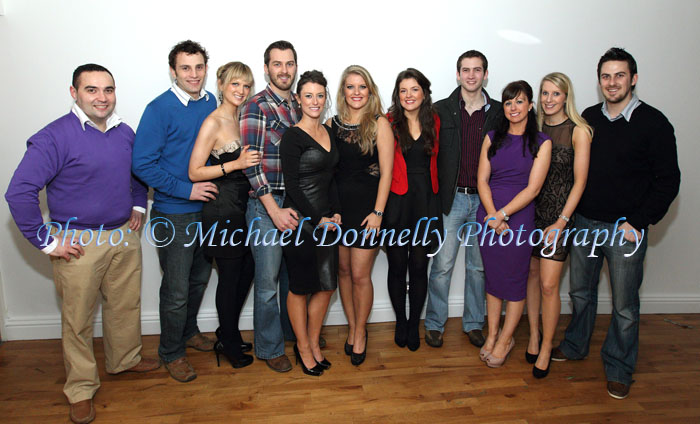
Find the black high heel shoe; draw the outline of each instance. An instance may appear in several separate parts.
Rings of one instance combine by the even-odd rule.
[[[327,370],[331,367],[332,363],[325,358],[321,361],[317,361],[315,362],[325,370]]]
[[[238,334],[241,341],[240,348],[241,352],[246,353],[244,352],[248,352],[252,350],[253,345],[252,343],[243,341],[239,330]],[[215,330],[215,333],[218,341],[222,339],[221,335],[221,331],[220,327]]]
[[[527,351],[527,347],[525,353],[525,358],[528,363],[531,364],[535,364],[536,361],[539,354],[531,354]],[[543,332],[539,331],[539,348],[541,349],[542,342],[543,336],[542,338],[542,333]],[[533,372],[534,374],[534,370],[533,368]]]
[[[533,365],[532,373],[535,378],[540,379],[545,378],[548,374],[550,369],[551,363],[551,355],[550,353],[550,358],[546,369],[544,370],[540,369],[535,365]]]
[[[322,375],[324,370],[323,365],[317,362],[315,366],[310,369],[306,367],[300,354],[296,343],[293,348],[295,356],[295,363],[297,364],[301,363],[302,370],[305,374],[318,377]]]
[[[348,343],[347,338],[344,347],[344,351],[347,356],[351,356],[353,348],[353,345],[352,345]]]
[[[395,327],[395,333],[394,340],[396,345],[402,348],[406,346],[408,340],[407,321],[401,321],[397,320]]]
[[[232,367],[237,369],[245,367],[253,363],[254,360],[252,356],[241,353],[240,356],[237,356],[226,352],[223,345],[221,341],[217,341],[214,346],[215,353],[217,362],[217,367],[221,366],[220,365],[220,361],[219,354],[223,355],[230,363]]]
[[[367,347],[368,335],[366,330],[365,332],[365,347],[363,352],[358,354],[353,351],[351,353],[351,364],[357,366],[361,365],[364,361],[366,358]]]
[[[418,324],[414,325],[416,326],[411,325],[408,330],[407,346],[410,351],[415,351],[419,349],[420,345],[420,338]]]

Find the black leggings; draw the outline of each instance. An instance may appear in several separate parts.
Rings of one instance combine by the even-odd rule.
[[[386,251],[388,263],[388,276],[387,281],[389,294],[393,308],[396,314],[397,324],[402,325],[408,321],[409,327],[418,327],[420,317],[427,294],[428,274],[428,268],[430,248],[422,246],[407,246],[387,246]],[[407,284],[406,279],[407,269],[409,276],[409,316],[407,321],[405,311]]]
[[[215,258],[219,276],[216,294],[216,305],[220,326],[220,338],[225,350],[232,354],[241,355],[240,347],[242,339],[238,326],[240,314],[247,297],[254,275],[254,262],[252,254],[249,250],[243,256],[236,258]]]

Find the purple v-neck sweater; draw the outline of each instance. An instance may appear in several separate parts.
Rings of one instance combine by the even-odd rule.
[[[41,249],[50,243],[39,206],[38,192],[46,186],[47,200],[51,220],[64,226],[70,220],[70,229],[114,229],[125,223],[130,217],[133,206],[146,207],[148,189],[131,175],[131,158],[134,136],[133,130],[124,122],[104,133],[88,125],[83,129],[77,116],[71,112],[45,127],[28,140],[25,154],[13,176],[5,196],[14,219],[24,235],[34,246]]]

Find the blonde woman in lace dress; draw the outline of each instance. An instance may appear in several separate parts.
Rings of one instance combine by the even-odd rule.
[[[540,98],[537,107],[537,119],[540,130],[550,136],[553,144],[550,168],[543,186],[535,202],[535,224],[537,228],[543,230],[546,238],[540,245],[534,246],[531,260],[527,291],[527,305],[530,337],[525,356],[528,363],[533,363],[533,375],[539,379],[548,375],[554,334],[559,317],[561,305],[559,290],[560,279],[571,241],[565,245],[563,231],[573,228],[573,214],[586,186],[592,135],[592,129],[576,110],[572,83],[565,74],[555,72],[544,76],[540,86]],[[538,331],[540,306],[542,310],[542,333]]]
[[[216,332],[218,338],[215,348],[218,363],[220,354],[224,355],[235,369],[244,367],[253,363],[253,357],[244,353],[251,350],[252,345],[243,341],[238,328],[238,320],[254,276],[254,263],[250,249],[245,242],[247,237],[245,215],[250,184],[241,170],[260,163],[260,152],[248,150],[248,146],[240,148],[239,107],[249,98],[254,80],[250,68],[241,62],[231,62],[218,68],[217,76],[220,104],[203,122],[192,152],[189,165],[189,177],[193,182],[210,181],[217,185],[218,193],[205,202],[202,213],[202,234],[206,235],[203,241],[206,255],[216,260],[219,278],[216,294],[216,304],[220,325]]]

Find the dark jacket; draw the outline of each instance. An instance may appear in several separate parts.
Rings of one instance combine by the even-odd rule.
[[[440,154],[437,159],[440,197],[443,214],[449,214],[455,196],[461,156],[461,142],[462,136],[461,119],[459,107],[461,87],[457,87],[448,98],[439,101],[435,104],[441,123],[439,135],[440,143]],[[501,103],[493,99],[486,92],[490,106],[486,114],[484,125],[481,131],[481,141],[485,136],[487,132],[494,129],[497,123],[497,117],[503,115],[503,109]]]

